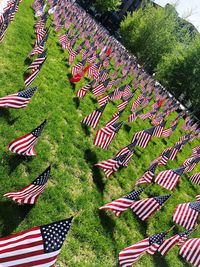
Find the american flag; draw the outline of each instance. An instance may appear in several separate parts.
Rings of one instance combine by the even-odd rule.
[[[174,130],[175,132],[176,127],[177,129],[178,124],[175,124],[175,125],[169,128],[163,130],[162,136],[165,137],[170,137],[172,134]]]
[[[172,160],[173,160],[177,157],[176,156],[178,153],[182,148],[183,144],[182,143],[178,143],[180,144],[176,144],[173,148],[172,146],[169,159]]]
[[[180,225],[188,230],[195,227],[200,211],[200,202],[198,201],[193,201],[195,202],[183,203],[178,205],[175,210],[172,217],[174,222]]]
[[[103,169],[104,172],[107,178],[108,177],[114,172],[118,171],[119,168],[125,166],[127,166],[127,162],[129,161],[132,156],[133,152],[129,151],[130,152],[125,153],[122,155],[117,156],[111,159],[105,160],[99,163],[95,164],[96,167]]]
[[[70,47],[68,51],[69,53],[69,65],[71,65],[78,54],[78,53],[71,48]]]
[[[36,154],[35,150],[34,148],[38,140],[38,139],[42,132],[46,123],[46,119],[45,121],[30,133],[27,134],[11,142],[8,146],[8,148],[11,152],[26,156],[35,156]]]
[[[142,110],[139,110],[135,112],[133,112],[130,116],[129,114],[128,120],[129,124],[131,122],[133,122],[137,119],[138,115],[144,110],[140,109]]]
[[[16,192],[11,192],[4,194],[4,196],[11,199],[16,202],[20,204],[34,204],[36,203],[38,198],[43,192],[44,191],[47,184],[48,180],[50,176],[50,167],[48,167],[43,173],[30,184],[27,186]]]
[[[67,36],[66,33],[60,36],[59,37],[59,41],[62,47],[62,49],[70,48],[69,47],[70,41]]]
[[[132,211],[143,221],[147,220],[152,214],[159,210],[160,210],[163,205],[171,196],[172,195],[164,195],[166,196],[161,196],[144,199],[134,202],[131,207]]]
[[[107,88],[108,84],[110,80],[111,79],[107,79],[107,80],[103,82],[92,90],[93,93],[95,97],[97,97],[103,95]]]
[[[156,126],[155,127],[154,131],[153,132],[153,136],[157,137],[161,137],[164,127],[166,122],[162,122],[162,123]]]
[[[138,199],[139,195],[145,190],[142,188],[137,190],[136,190],[124,196],[109,203],[99,208],[101,210],[110,210],[118,217],[126,210],[131,206],[134,201]]]
[[[98,124],[101,117],[106,106],[106,103],[105,105],[99,108],[98,108],[94,111],[88,115],[88,116],[83,119],[82,123],[92,127],[92,128],[96,128],[96,127]]]
[[[192,156],[196,156],[200,154],[200,145],[197,146],[192,149]]]
[[[159,158],[158,164],[161,165],[166,165],[169,159],[170,159],[171,149],[172,148],[168,148],[164,150]]]
[[[196,173],[194,174],[189,178],[191,182],[196,183],[194,184],[200,185],[200,173]]]
[[[200,238],[194,238],[187,240],[183,245],[180,250],[179,255],[183,257],[183,259],[184,259],[188,262],[196,267],[199,267],[200,265],[200,256],[199,258],[200,252]]]
[[[156,162],[152,164],[142,176],[136,183],[136,185],[143,184],[147,184],[151,183],[154,177],[156,168],[157,168],[158,164],[158,162]]]
[[[97,131],[94,141],[94,145],[95,145],[104,149],[108,149],[109,146],[116,135],[120,129],[123,124],[123,122],[117,122],[113,124],[105,127]]]
[[[159,234],[154,234],[154,235],[139,242],[133,245],[122,250],[119,254],[119,265],[122,267],[130,267],[138,260],[140,256],[146,253],[152,255],[155,253],[163,242],[166,233],[161,233]]]
[[[193,229],[191,229],[184,232],[180,233],[179,233],[165,240],[164,241],[160,247],[159,247],[158,251],[162,256],[166,256],[172,248],[176,245],[180,246],[184,244],[188,238],[189,236],[193,231]]]
[[[32,87],[34,88],[28,88],[22,91],[0,98],[0,107],[3,108],[16,108],[14,109],[24,108],[28,105],[31,99],[31,98],[34,94],[37,89],[37,87]]]
[[[28,74],[25,78],[24,82],[26,86],[29,86],[33,81],[39,72],[42,66],[46,59],[45,55],[47,50],[46,50],[41,54],[40,54],[38,58],[33,62],[31,64],[28,68],[29,69],[31,69],[31,74]]]
[[[116,112],[116,113],[112,115],[112,117],[106,124],[106,126],[109,126],[118,121],[118,120],[121,116],[122,115],[124,110],[123,110],[119,112]]]
[[[110,94],[106,95],[102,97],[101,96],[98,100],[98,104],[100,105],[100,107],[105,105],[106,104],[110,101]]]
[[[197,201],[200,201],[200,193],[199,195],[195,195],[197,196],[195,197]]]
[[[185,170],[185,172],[191,172],[196,166],[200,160],[200,156],[198,157],[196,157],[192,158],[190,162],[187,166]]]
[[[77,63],[77,64],[72,67],[72,74],[73,76],[77,74],[82,71],[85,65],[86,60],[83,60]]]
[[[154,127],[135,133],[132,139],[132,141],[133,143],[136,139],[137,141],[137,145],[143,148],[146,148],[152,136],[155,129],[155,127]]]
[[[184,173],[185,167],[180,167],[180,168],[172,170],[173,169],[169,170],[161,171],[157,176],[155,179],[155,183],[159,184],[160,185],[166,189],[171,190],[173,190],[176,186],[179,180],[181,175]]]
[[[77,91],[76,96],[80,98],[84,98],[88,91],[91,90],[95,82],[93,81],[90,82],[90,83],[84,86],[80,89]]]
[[[0,266],[4,267],[9,266],[21,266],[54,266],[55,262],[67,235],[70,228],[73,217],[67,219],[38,227],[35,227],[25,231],[15,234],[9,236],[4,238],[0,238],[1,253],[0,262]]]

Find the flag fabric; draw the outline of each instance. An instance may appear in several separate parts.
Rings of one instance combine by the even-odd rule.
[[[86,60],[83,60],[77,63],[77,64],[72,67],[72,71],[71,71],[73,76],[74,76],[83,70]]]
[[[144,199],[137,201],[134,202],[131,207],[132,211],[143,221],[147,220],[152,214],[161,209],[161,208],[164,204],[171,196],[172,195],[164,195],[166,196],[161,196]]]
[[[98,108],[94,111],[88,115],[88,116],[83,119],[82,123],[92,127],[92,128],[96,128],[96,127],[98,124],[101,117],[106,106],[106,103],[105,105],[99,108]]]
[[[183,144],[181,143],[176,144],[173,148],[172,146],[171,150],[169,159],[172,160],[174,160],[176,157],[178,153],[182,148]]]
[[[35,148],[34,148],[38,140],[38,139],[42,132],[46,123],[46,119],[45,121],[30,133],[27,134],[13,141],[8,145],[8,149],[12,152],[15,153],[25,156],[34,156],[36,155]]]
[[[0,108],[13,108],[17,109],[24,108],[28,105],[32,97],[37,89],[37,87],[32,87],[34,88],[28,88],[22,91],[0,98]]]
[[[138,115],[142,112],[142,108],[141,110],[139,110],[135,112],[133,112],[130,116],[129,114],[128,120],[129,124],[130,122],[134,122],[138,117]]]
[[[140,256],[146,253],[152,255],[155,253],[163,242],[166,233],[161,233],[159,234],[154,234],[154,235],[139,242],[120,251],[119,256],[119,265],[122,267],[129,267],[131,266],[138,260]]]
[[[135,133],[132,139],[132,142],[134,142],[134,140],[137,140],[137,145],[143,148],[146,148],[152,136],[155,129],[155,127],[154,127]]]
[[[28,74],[25,78],[24,82],[26,86],[29,86],[33,81],[38,74],[40,70],[46,59],[46,51],[48,50],[46,50],[41,54],[39,55],[37,59],[34,60],[28,68],[29,69],[31,69],[31,74]]]
[[[200,202],[198,201],[193,201],[195,202],[183,203],[178,205],[175,210],[172,217],[174,222],[180,225],[188,230],[195,227],[200,211]]]
[[[172,148],[168,148],[164,150],[159,158],[158,163],[158,165],[166,165],[169,159],[170,159],[171,149]]]
[[[100,130],[97,131],[94,141],[94,145],[95,145],[104,149],[108,149],[108,148],[112,141],[113,140],[120,129],[123,123],[124,122],[118,122],[100,129]]]
[[[158,164],[158,162],[156,162],[152,164],[142,176],[136,183],[136,185],[143,184],[147,184],[151,183],[154,177],[156,168],[157,168]]]
[[[41,267],[50,266],[54,266],[55,262],[70,228],[73,217],[67,219],[38,227],[35,227],[25,231],[15,234],[9,236],[4,238],[0,238],[1,255],[0,260],[0,266],[4,267],[11,266],[29,267],[36,266]]]
[[[193,229],[190,229],[190,230],[180,233],[177,234],[173,236],[168,239],[164,240],[164,241],[160,247],[159,247],[158,251],[162,256],[166,256],[172,248],[176,245],[180,246],[184,244],[187,240],[190,234],[192,233]]]
[[[95,97],[101,96],[106,90],[107,87],[110,80],[111,79],[108,79],[106,80],[92,90],[93,93]]]
[[[195,157],[191,159],[190,163],[188,165],[185,169],[185,172],[191,172],[196,166],[200,160],[200,155],[199,157]]]
[[[194,184],[200,185],[200,173],[196,173],[194,174],[189,178],[191,182],[196,183]]]
[[[200,194],[195,197],[197,201],[200,201]]]
[[[91,81],[90,83],[84,86],[80,89],[77,91],[76,96],[80,98],[84,98],[88,91],[91,90],[92,86],[93,88],[94,82],[95,81]]]
[[[43,192],[44,191],[47,184],[48,180],[50,176],[50,167],[48,167],[44,172],[29,185],[16,192],[11,192],[4,194],[4,196],[11,199],[16,202],[20,204],[34,204],[36,203],[38,198]]]
[[[175,125],[169,128],[163,130],[162,135],[164,137],[170,137],[172,134],[174,130],[175,132],[176,127],[177,129],[178,124],[175,124]]]
[[[136,190],[124,196],[109,203],[99,208],[101,210],[110,210],[118,217],[126,210],[131,206],[134,201],[138,199],[139,195],[145,190],[142,188],[137,190]]]
[[[160,185],[166,189],[171,190],[173,190],[176,186],[179,180],[181,175],[184,173],[185,167],[180,167],[180,168],[172,170],[173,169],[169,170],[162,171],[156,176],[155,180],[155,184],[156,183]]]
[[[180,250],[179,255],[188,262],[196,267],[199,267],[200,265],[200,238],[194,238],[187,240],[183,245]]]
[[[161,137],[164,127],[166,123],[164,122],[161,123],[156,126],[155,127],[152,135],[156,137]]]
[[[105,160],[99,163],[95,164],[96,167],[103,169],[104,173],[105,173],[106,177],[108,177],[113,174],[113,172],[119,171],[118,170],[119,168],[127,165],[131,158],[133,154],[134,153],[130,151],[115,157],[111,159]]]

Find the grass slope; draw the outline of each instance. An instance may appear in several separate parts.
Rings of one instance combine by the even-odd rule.
[[[149,123],[138,120],[131,124],[131,128],[124,126],[113,142],[108,151],[104,151],[92,145],[95,134],[94,130],[85,131],[81,126],[80,121],[97,106],[90,93],[82,102],[78,103],[75,98],[74,90],[68,81],[67,76],[70,70],[67,65],[68,53],[62,51],[58,43],[57,34],[52,30],[47,44],[48,50],[48,57],[33,85],[39,85],[39,89],[33,98],[28,108],[22,110],[0,109],[0,130],[1,134],[0,153],[1,162],[0,169],[0,231],[2,236],[68,217],[79,211],[79,215],[75,219],[71,230],[55,266],[86,267],[100,267],[117,266],[118,251],[150,235],[167,229],[172,225],[171,214],[178,203],[192,201],[198,192],[198,187],[190,183],[185,175],[172,197],[161,211],[157,213],[145,223],[140,222],[130,211],[125,212],[121,218],[117,218],[109,212],[99,212],[98,208],[102,205],[131,191],[137,178],[141,176],[154,158],[168,146],[177,141],[181,133],[178,129],[167,141],[155,137],[144,151],[138,148],[129,167],[106,179],[101,171],[96,170],[92,167],[94,163],[111,157],[122,147],[128,144],[134,132],[150,127]],[[30,6],[33,0],[28,0],[21,3],[13,23],[9,27],[4,41],[0,48],[0,97],[23,89],[23,74],[27,66],[24,61],[31,50],[35,37],[33,26],[35,21],[33,12]],[[49,164],[52,164],[52,177],[45,192],[39,199],[37,205],[32,207],[18,206],[12,202],[2,197],[4,193],[22,188],[36,178]],[[8,143],[18,137],[30,131],[40,124],[46,117],[49,121],[36,148],[38,155],[33,158],[24,158],[10,153],[7,148]],[[171,266],[175,267],[188,266],[178,256],[178,249],[174,248],[165,259],[158,255],[153,257],[143,256],[134,266]],[[191,147],[199,143],[195,140],[192,144],[188,144],[178,156],[177,160],[168,164],[167,168],[177,168],[191,152]],[[170,193],[157,185],[153,185],[144,192],[141,197],[161,195]],[[103,126],[116,110],[116,106],[112,103],[107,106],[99,126]],[[198,238],[200,229],[191,235]],[[129,112],[128,107],[123,119],[126,119]],[[77,84],[76,89],[80,88],[81,84]],[[159,168],[160,172],[165,168]],[[181,228],[176,227],[174,231]],[[195,171],[200,170],[196,167]]]

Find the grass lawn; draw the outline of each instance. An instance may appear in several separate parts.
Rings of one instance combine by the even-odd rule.
[[[47,43],[48,51],[48,57],[32,86],[38,85],[39,89],[26,109],[16,110],[0,109],[0,130],[1,134],[0,153],[0,232],[2,237],[11,234],[68,217],[78,212],[57,262],[55,266],[86,267],[102,267],[117,266],[118,254],[120,250],[152,234],[166,230],[173,225],[171,216],[177,204],[194,200],[195,195],[199,193],[198,186],[191,184],[188,180],[189,175],[184,175],[172,196],[165,206],[145,223],[138,220],[129,209],[120,218],[116,218],[112,213],[98,210],[100,206],[133,190],[135,181],[142,175],[152,161],[167,147],[177,141],[182,132],[178,128],[169,139],[154,138],[145,150],[138,148],[128,168],[125,168],[106,179],[102,171],[93,168],[93,164],[113,156],[122,147],[129,144],[134,132],[151,127],[150,123],[139,119],[128,126],[124,125],[111,145],[107,152],[92,145],[96,130],[85,131],[81,125],[81,120],[98,106],[90,92],[79,104],[75,97],[75,90],[79,89],[86,81],[77,84],[76,88],[72,88],[67,77],[70,71],[67,52],[63,52],[58,42],[58,34],[52,29]],[[9,27],[4,40],[0,47],[0,97],[16,92],[23,88],[23,74],[27,67],[25,60],[32,47],[35,39],[35,35],[33,26],[35,21],[33,11],[30,7],[32,0],[26,0],[21,3],[14,21]],[[38,176],[50,163],[52,167],[52,176],[45,191],[34,207],[19,206],[3,197],[4,193],[20,189],[28,184]],[[29,132],[40,124],[46,117],[48,122],[36,148],[38,156],[30,158],[21,157],[10,153],[7,148],[9,142]],[[155,256],[143,256],[134,266],[141,266],[174,267],[189,266],[178,257],[178,249],[174,248],[167,257]],[[171,162],[165,167],[159,167],[156,173],[167,168],[177,168],[191,153],[191,148],[198,144],[197,139],[190,144],[186,145],[175,161]],[[141,194],[141,198],[171,193],[157,185],[152,185]],[[98,129],[103,126],[116,111],[116,104],[109,103],[101,119]],[[124,122],[130,113],[129,105],[123,115]],[[191,237],[198,237],[200,233],[199,228]],[[190,175],[200,170],[198,165]],[[173,231],[184,230],[176,226]],[[176,116],[175,113],[170,119]]]

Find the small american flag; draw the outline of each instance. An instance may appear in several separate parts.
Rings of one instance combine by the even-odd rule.
[[[97,97],[103,95],[107,88],[108,84],[110,80],[111,79],[107,79],[107,80],[103,82],[92,90],[93,93],[95,97]]]
[[[142,188],[137,190],[136,190],[122,197],[107,204],[99,208],[101,210],[110,210],[118,217],[126,210],[131,206],[134,201],[138,199],[139,195],[145,190]]]
[[[143,221],[147,220],[152,214],[161,209],[161,208],[164,204],[171,196],[172,195],[164,195],[166,196],[161,196],[144,199],[134,202],[131,207],[132,211]]]
[[[176,186],[180,178],[180,176],[184,173],[185,167],[180,167],[180,168],[172,170],[166,170],[159,173],[155,179],[155,183],[156,183],[160,185],[166,189],[171,190],[173,190]]]
[[[155,253],[163,242],[164,238],[166,234],[165,233],[161,233],[159,234],[154,234],[154,235],[139,242],[133,245],[122,250],[119,254],[119,265],[122,267],[130,267],[138,260],[140,256],[146,253],[152,255]]]
[[[11,199],[16,202],[20,204],[34,204],[36,203],[38,198],[43,192],[44,191],[47,184],[48,180],[50,176],[50,167],[48,167],[44,172],[29,185],[16,192],[11,192],[4,194],[4,196]]]
[[[24,108],[28,105],[32,97],[37,89],[37,87],[32,87],[34,88],[28,88],[24,90],[17,93],[12,94],[5,97],[0,98],[0,107],[3,108],[16,108],[14,109]]]
[[[162,136],[165,137],[170,137],[172,134],[174,130],[175,132],[176,127],[177,129],[178,124],[175,124],[175,125],[169,128],[163,130]]]
[[[143,148],[146,148],[148,144],[152,137],[153,133],[155,129],[155,127],[154,127],[135,133],[132,139],[132,141],[133,143],[136,139],[137,141],[137,145]]]
[[[77,63],[77,64],[72,67],[72,75],[74,76],[83,70],[84,66],[85,66],[86,60],[83,60]]]
[[[99,108],[98,108],[94,111],[88,115],[88,116],[83,119],[82,123],[92,127],[92,128],[96,128],[96,127],[98,124],[101,117],[106,106],[106,103],[105,105]]]
[[[97,131],[94,141],[94,145],[95,145],[104,149],[108,149],[109,146],[116,135],[120,129],[123,124],[123,122],[117,122],[113,124],[105,127]]]
[[[142,176],[136,183],[136,185],[143,184],[147,184],[151,183],[154,177],[156,168],[157,168],[158,164],[158,162],[156,162],[152,164]]]
[[[189,236],[193,231],[193,229],[190,229],[190,230],[180,233],[177,234],[165,240],[159,248],[158,251],[162,256],[166,256],[172,248],[176,245],[180,246],[183,245],[188,238]]]
[[[26,156],[35,156],[36,154],[34,148],[38,140],[38,139],[42,132],[46,123],[46,119],[45,121],[30,133],[27,134],[15,140],[8,145],[8,148],[11,152]]]
[[[189,178],[191,182],[196,183],[194,184],[200,185],[200,173],[196,173],[194,174]]]
[[[200,193],[199,195],[195,195],[197,196],[195,197],[197,201],[200,201]]]
[[[191,172],[196,166],[200,160],[200,156],[198,157],[196,157],[192,158],[190,162],[185,170],[185,172]]]
[[[179,255],[188,262],[196,267],[199,267],[200,265],[200,256],[199,258],[200,252],[200,238],[194,238],[187,240],[183,245],[180,250],[180,251]]]
[[[4,267],[9,266],[54,266],[55,262],[67,235],[69,231],[73,217],[67,219],[38,227],[35,227],[25,231],[15,234],[9,236],[4,238],[0,238],[1,253],[0,262],[0,266]]]
[[[187,203],[179,204],[176,208],[174,212],[172,217],[174,222],[180,225],[188,230],[195,227],[200,211],[200,202],[198,201],[194,201],[196,202],[191,202]]]
[[[130,116],[129,114],[128,120],[129,124],[130,122],[134,122],[138,117],[138,115],[144,110],[140,109],[142,110],[139,110],[135,112],[133,112]]]

